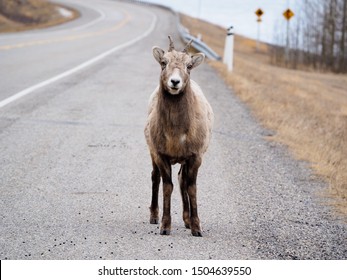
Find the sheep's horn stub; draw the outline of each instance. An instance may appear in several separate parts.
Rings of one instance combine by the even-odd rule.
[[[168,36],[170,42],[169,45],[169,50],[168,51],[170,52],[175,49],[174,44],[171,38],[171,36]]]
[[[182,52],[188,53],[189,47],[190,49],[191,44],[193,41],[193,39],[191,39],[185,47]]]

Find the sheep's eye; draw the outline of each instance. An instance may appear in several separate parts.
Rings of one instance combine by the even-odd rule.
[[[194,67],[193,66],[192,64],[188,64],[187,67],[188,70],[190,70]]]
[[[166,61],[162,61],[161,64],[162,69],[164,69],[166,67],[167,63]]]

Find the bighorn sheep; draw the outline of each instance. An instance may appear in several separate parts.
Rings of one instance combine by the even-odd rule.
[[[158,47],[153,47],[153,56],[161,66],[160,83],[150,97],[147,123],[145,129],[145,136],[150,153],[153,167],[152,176],[152,199],[150,209],[150,223],[155,224],[159,223],[158,191],[161,177],[163,181],[163,213],[160,230],[160,235],[170,235],[171,221],[170,206],[173,187],[171,172],[171,165],[180,163],[181,167],[178,175],[183,205],[183,219],[186,228],[190,228],[193,236],[202,236],[197,208],[196,189],[196,182],[198,170],[202,162],[202,157],[209,144],[213,120],[213,112],[211,107],[197,83],[190,79],[190,71],[202,63],[205,56],[201,53],[189,55],[188,52],[191,42],[186,46],[182,52],[176,51],[172,40],[169,35],[170,43],[168,53]]]

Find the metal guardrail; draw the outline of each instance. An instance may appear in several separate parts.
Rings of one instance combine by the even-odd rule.
[[[183,26],[180,21],[180,17],[178,12],[167,6],[155,3],[151,3],[144,0],[119,0],[129,2],[145,5],[155,6],[164,9],[171,11],[175,16],[176,18],[176,25],[180,36],[182,40],[186,43],[192,40],[192,47],[196,49],[198,51],[203,53],[210,59],[217,60],[221,60],[221,57],[209,47],[209,46],[199,39],[195,37],[190,34],[188,29]]]
[[[181,39],[186,43],[192,40],[192,47],[199,51],[199,52],[203,52],[206,56],[207,57],[214,60],[221,60],[221,57],[209,47],[209,46],[199,39],[191,35],[187,29],[181,24],[179,20],[179,16],[177,12],[175,12],[178,19],[177,22],[177,28],[179,32]]]

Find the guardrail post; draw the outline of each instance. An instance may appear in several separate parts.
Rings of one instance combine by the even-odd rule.
[[[224,52],[223,63],[227,65],[228,70],[230,73],[233,69],[233,57],[234,41],[234,37],[233,26],[230,26],[227,30],[227,36],[226,36]]]

